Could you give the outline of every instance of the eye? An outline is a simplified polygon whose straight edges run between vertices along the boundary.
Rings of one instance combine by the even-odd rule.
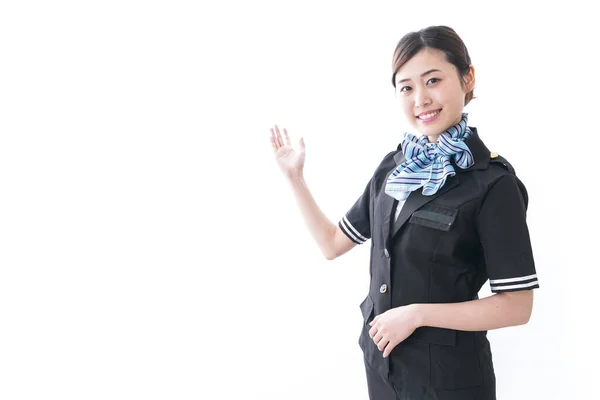
[[[406,92],[412,89],[410,88],[412,87],[406,86],[404,86],[400,88],[399,91],[400,92]]]
[[[430,78],[427,82],[428,85],[431,81],[432,83],[432,84],[440,81],[440,79],[436,78]]]

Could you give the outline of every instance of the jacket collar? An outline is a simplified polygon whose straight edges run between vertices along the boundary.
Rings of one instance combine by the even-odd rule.
[[[459,168],[452,159],[451,161],[457,174],[447,178],[445,185],[435,194],[430,196],[422,196],[422,188],[410,194],[403,206],[397,220],[393,222],[392,215],[394,204],[398,202],[390,196],[384,193],[382,194],[380,207],[382,214],[382,225],[383,235],[387,248],[387,243],[398,233],[403,225],[414,212],[439,196],[457,186],[460,181],[460,175],[469,171],[487,169],[490,161],[490,152],[478,136],[477,129],[473,127],[469,127],[473,133],[465,142],[471,151],[474,159],[474,164],[470,167],[466,169]],[[394,157],[397,166],[406,160],[400,144]],[[397,168],[395,167],[388,173],[388,177]]]
[[[468,127],[472,130],[472,134],[469,138],[465,140],[465,143],[471,151],[474,160],[474,164],[470,167],[465,169],[457,168],[455,164],[453,163],[455,167],[455,171],[460,172],[466,172],[474,170],[480,170],[487,169],[489,165],[490,157],[490,152],[478,135],[477,129],[474,127]]]

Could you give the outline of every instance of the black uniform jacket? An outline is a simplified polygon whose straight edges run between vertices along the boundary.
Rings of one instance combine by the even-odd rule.
[[[339,223],[340,228],[354,242],[363,243],[371,238],[370,281],[369,294],[360,306],[364,319],[363,329],[359,341],[367,362],[384,376],[394,380],[401,387],[409,381],[436,388],[453,389],[482,385],[495,379],[489,343],[485,331],[473,332],[421,326],[385,358],[369,336],[369,323],[375,316],[395,307],[418,303],[454,303],[477,299],[482,285],[489,279],[492,293],[538,288],[538,284],[526,220],[528,197],[525,187],[516,176],[512,167],[504,158],[490,152],[479,138],[476,128],[470,127],[474,135],[465,141],[474,156],[474,165],[464,170],[453,164],[457,175],[447,178],[444,186],[434,195],[424,196],[421,189],[410,193],[395,222],[395,209],[399,202],[384,192],[387,178],[405,159],[400,146],[384,158],[360,197]]]

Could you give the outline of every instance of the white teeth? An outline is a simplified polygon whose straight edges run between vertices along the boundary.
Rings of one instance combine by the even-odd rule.
[[[419,116],[420,119],[428,119],[433,117],[438,114],[439,114],[439,111],[436,111],[431,113]]]

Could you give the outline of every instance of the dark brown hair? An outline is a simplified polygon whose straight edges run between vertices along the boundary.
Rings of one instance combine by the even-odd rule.
[[[455,66],[461,79],[461,83],[464,88],[464,75],[468,74],[470,69],[471,60],[464,42],[452,28],[445,26],[431,26],[415,32],[411,32],[402,37],[397,45],[393,55],[392,68],[393,73],[392,78],[392,85],[396,87],[395,77],[400,68],[404,65],[421,50],[428,48],[443,52],[447,61]],[[473,89],[465,97],[465,105],[468,104],[473,97]]]

